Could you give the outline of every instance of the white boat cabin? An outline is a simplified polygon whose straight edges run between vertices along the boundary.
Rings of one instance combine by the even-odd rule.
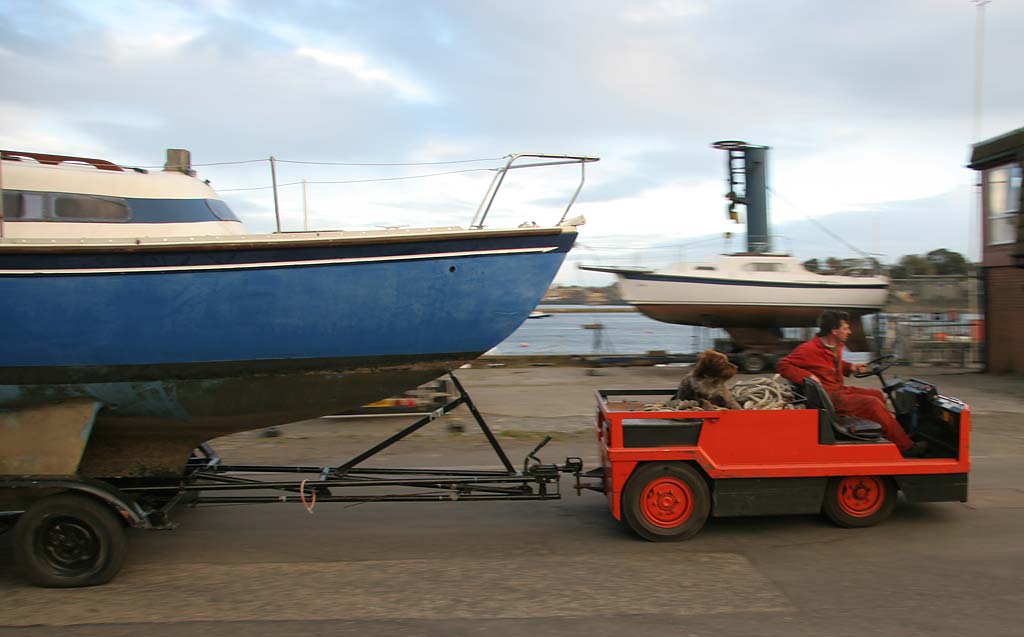
[[[242,223],[206,182],[197,178],[189,166],[187,151],[168,151],[168,165],[161,171],[123,167],[105,160],[3,150],[0,154],[0,189],[2,193],[0,224],[3,239],[68,239],[240,235],[245,233]]]
[[[662,272],[666,274],[723,279],[748,280],[768,279],[772,280],[809,281],[829,280],[834,281],[849,278],[874,278],[880,281],[887,281],[886,277],[876,276],[866,270],[857,270],[837,275],[819,273],[810,271],[796,258],[788,254],[752,253],[722,254],[715,261],[688,263],[684,262],[672,264]]]

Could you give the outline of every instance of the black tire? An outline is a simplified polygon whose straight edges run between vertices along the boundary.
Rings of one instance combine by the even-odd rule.
[[[883,476],[851,476],[831,478],[826,489],[822,512],[830,520],[839,526],[849,528],[859,528],[872,526],[883,521],[891,515],[897,501],[897,488],[892,478]]]
[[[672,541],[686,539],[696,534],[704,525],[710,513],[710,490],[703,477],[691,466],[681,463],[653,463],[639,466],[629,479],[623,491],[622,500],[622,512],[624,521],[636,534],[649,541]]]
[[[765,372],[769,366],[767,357],[765,355],[754,353],[741,355],[739,363],[740,370],[745,373],[755,374]]]
[[[14,544],[15,565],[32,584],[43,587],[62,588],[93,586],[107,583],[120,571],[126,556],[126,537],[124,525],[110,507],[86,495],[67,493],[42,498],[33,503],[20,517],[15,527]]]

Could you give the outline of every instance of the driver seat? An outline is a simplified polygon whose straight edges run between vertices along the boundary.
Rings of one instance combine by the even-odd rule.
[[[806,398],[806,408],[819,410],[819,441],[823,444],[836,444],[836,436],[850,440],[866,442],[878,442],[882,440],[883,429],[880,423],[854,416],[836,414],[833,403],[821,384],[808,377],[804,382],[804,394]]]

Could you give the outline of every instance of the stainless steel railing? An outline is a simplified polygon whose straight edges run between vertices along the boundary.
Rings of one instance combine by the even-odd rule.
[[[579,155],[560,155],[529,153],[518,153],[509,156],[505,166],[496,169],[496,173],[477,210],[471,222],[469,227],[479,229],[484,227],[484,223],[496,196],[508,172],[514,169],[572,164],[579,163],[581,170],[580,181],[565,209],[558,223],[564,222],[572,206],[575,202],[585,182],[585,167],[587,163],[599,161],[599,158]],[[519,159],[530,158],[544,160],[531,163],[514,165]]]

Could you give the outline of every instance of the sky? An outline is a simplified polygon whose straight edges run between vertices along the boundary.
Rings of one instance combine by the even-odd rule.
[[[116,1],[0,0],[0,148],[99,157],[125,165],[161,166],[166,148],[189,148],[193,162],[254,233],[275,230],[269,156],[276,159],[282,228],[297,231],[305,225],[302,180],[306,180],[306,219],[313,230],[468,225],[502,157],[512,153],[563,153],[601,157],[587,166],[585,185],[571,213],[588,219],[557,283],[607,285],[613,277],[579,271],[579,262],[658,266],[676,258],[695,259],[742,246],[743,227],[726,222],[724,155],[710,143],[729,138],[769,146],[770,220],[778,245],[803,258],[856,255],[849,247],[816,230],[821,224],[836,230],[852,245],[885,261],[942,247],[978,256],[975,173],[965,168],[972,142],[1024,126],[1024,83],[1018,78],[1024,47],[1024,1],[994,0],[984,7],[980,111],[975,111],[977,7],[968,0],[835,1],[423,0],[300,1],[242,0]],[[557,223],[581,176],[577,165],[511,171],[497,198],[488,226]],[[730,229],[741,236],[730,243],[719,238]],[[327,165],[294,162],[421,165]]]

